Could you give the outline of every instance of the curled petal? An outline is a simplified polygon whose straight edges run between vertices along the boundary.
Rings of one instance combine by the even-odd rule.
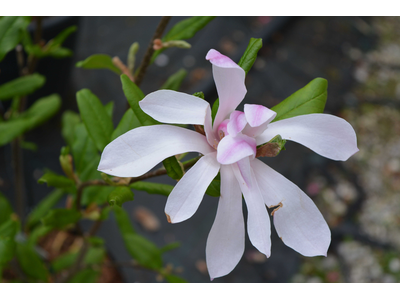
[[[245,104],[244,107],[244,113],[247,121],[251,127],[256,127],[262,125],[262,124],[271,122],[275,117],[277,113],[261,105]]]
[[[207,240],[206,249],[206,259],[208,271],[211,278],[215,278],[223,276],[231,272],[238,263],[243,255],[245,244],[245,229],[242,208],[242,194],[230,165],[226,166],[222,165],[220,170],[221,178],[221,195],[218,204],[217,214]]]
[[[331,236],[329,228],[322,215],[312,200],[299,188],[293,183],[258,159],[254,159],[251,163],[252,167],[265,202],[269,206],[281,206],[275,210],[273,215],[274,223],[277,233],[285,244],[301,254],[305,256],[309,256],[326,255],[331,240]]]
[[[148,94],[139,104],[142,110],[147,114],[159,122],[175,124],[191,124],[204,125],[205,123],[207,108],[209,108],[209,103],[198,97],[183,93],[170,90],[158,90],[158,91]]]
[[[227,131],[229,134],[230,135],[234,137],[244,129],[247,123],[246,118],[244,113],[239,111],[233,111],[230,116],[229,122],[227,125]]]
[[[260,135],[256,137],[257,145],[267,142],[275,136],[279,134],[283,139],[295,141],[309,148],[320,155],[335,160],[346,160],[358,151],[357,144],[356,135],[351,125],[343,119],[332,115],[324,114],[308,114],[282,120],[269,124],[268,128]]]
[[[114,140],[106,146],[102,154],[100,163],[98,167],[99,171],[115,176],[124,177],[136,177],[144,174],[166,158],[178,154],[188,152],[199,152],[203,154],[207,154],[215,151],[208,143],[205,136],[193,131],[175,126],[169,125],[156,125],[152,126],[147,126],[136,128],[122,135]]]
[[[229,135],[223,138],[218,145],[217,152],[218,152],[217,157],[218,162],[222,164],[231,164],[236,162],[245,157],[250,156],[255,156],[256,152],[256,143],[254,139],[249,137],[242,134],[238,134],[237,136],[233,137]]]
[[[206,59],[211,61],[213,68],[213,75],[219,98],[219,108],[214,121],[214,129],[216,130],[221,122],[228,117],[228,116],[239,104],[243,99],[247,91],[245,85],[245,71],[230,59],[212,48],[207,54]]]
[[[271,243],[270,236],[271,232],[269,215],[265,206],[262,195],[253,171],[251,170],[249,157],[243,159],[243,163],[241,167],[242,169],[244,164],[249,164],[248,169],[250,169],[250,185],[245,181],[237,164],[233,164],[232,167],[236,178],[239,183],[240,188],[244,196],[248,212],[247,229],[250,241],[257,249],[268,257],[271,255]]]
[[[170,222],[175,223],[181,222],[191,217],[196,211],[202,200],[206,190],[211,182],[219,172],[220,165],[216,159],[216,153],[214,152],[202,157],[182,178],[176,185],[169,196],[166,203],[165,212]]]

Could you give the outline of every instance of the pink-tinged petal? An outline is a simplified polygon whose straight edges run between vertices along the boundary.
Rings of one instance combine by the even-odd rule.
[[[238,134],[235,138],[229,135],[223,138],[218,145],[217,152],[218,152],[217,157],[218,162],[222,164],[231,164],[236,162],[245,157],[250,156],[255,157],[256,151],[256,143],[254,139],[249,137],[242,134]]]
[[[240,260],[243,254],[245,246],[245,229],[242,208],[242,194],[231,167],[222,165],[220,170],[221,178],[221,194],[218,205],[217,213],[212,227],[207,239],[206,250],[206,259],[208,271],[211,278],[215,278],[223,276],[231,272]]]
[[[343,119],[329,114],[309,114],[282,120],[269,124],[268,128],[260,135],[256,137],[257,145],[267,142],[279,133],[283,139],[290,140],[302,144],[320,155],[335,160],[340,160],[344,161],[354,154],[358,151],[355,131],[349,123]]]
[[[256,127],[262,125],[262,124],[271,122],[275,117],[277,113],[261,105],[245,104],[244,107],[244,113],[247,121],[251,127]]]
[[[101,160],[97,170],[114,176],[125,177],[136,177],[144,174],[166,158],[178,154],[188,152],[199,152],[203,154],[211,153],[216,151],[208,143],[205,136],[194,131],[171,125],[156,125],[152,126],[147,126],[136,128],[122,135],[114,140],[106,146],[101,156]]]
[[[165,212],[169,222],[174,223],[181,222],[191,217],[196,211],[199,206],[208,187],[211,182],[219,172],[220,166],[216,159],[216,153],[214,152],[202,157],[181,179],[176,185],[169,196],[166,203]]]
[[[239,183],[240,188],[244,196],[248,212],[247,225],[247,229],[250,241],[257,249],[268,257],[270,256],[271,252],[271,239],[270,241],[271,227],[268,212],[265,206],[261,192],[255,177],[254,173],[251,169],[250,184],[250,189],[247,182],[246,183],[237,164],[233,164],[232,167],[236,178]],[[250,164],[249,158],[243,159],[244,163]]]
[[[148,94],[139,104],[144,112],[158,121],[163,123],[180,124],[193,124],[204,125],[207,111],[209,103],[198,97],[183,93],[170,90],[161,90]]]
[[[230,135],[234,137],[244,129],[247,123],[247,121],[244,113],[239,111],[233,111],[230,116],[229,122],[227,125],[227,130],[229,134]]]
[[[278,206],[273,215],[275,228],[279,236],[285,244],[301,254],[305,256],[313,256],[322,255],[326,256],[331,239],[331,234],[328,226],[322,215],[312,200],[299,188],[293,183],[258,159],[253,159],[251,165],[253,170],[265,202],[269,206]]]
[[[213,75],[219,98],[219,108],[214,121],[214,130],[216,130],[221,122],[228,117],[231,112],[234,111],[239,104],[243,99],[247,91],[245,85],[245,71],[228,57],[223,55],[212,48],[208,53],[206,57],[213,65]]]
[[[220,139],[220,140],[226,136],[228,135],[228,131],[227,126],[228,128],[229,119],[227,119],[220,123],[220,125],[218,127],[217,132]]]

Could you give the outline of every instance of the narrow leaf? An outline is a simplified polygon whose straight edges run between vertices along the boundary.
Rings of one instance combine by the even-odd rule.
[[[169,157],[164,160],[163,159],[163,164],[167,172],[167,175],[173,179],[178,180],[182,178],[184,174],[184,170],[182,165],[177,159],[175,156],[171,156],[173,157]]]
[[[56,189],[45,197],[44,199],[40,201],[38,205],[36,205],[32,212],[28,215],[27,220],[27,225],[30,229],[31,228],[40,222],[40,219],[44,217],[49,211],[51,208],[55,206],[63,195],[64,193],[62,190]]]
[[[113,140],[116,138],[132,129],[142,126],[140,122],[137,118],[132,109],[128,109],[123,116],[117,127],[114,131],[111,136],[111,140]]]
[[[15,48],[20,41],[22,36],[22,31],[26,29],[30,21],[30,17],[5,16],[0,19],[0,61],[2,61],[7,53],[11,50]]]
[[[58,208],[50,211],[42,218],[42,221],[43,225],[48,226],[54,228],[62,229],[68,225],[75,223],[81,218],[81,213],[78,211],[71,209]]]
[[[105,108],[102,104],[100,100],[90,90],[86,89],[81,89],[77,94],[77,101],[79,110],[83,121],[89,134],[96,146],[99,151],[102,151],[107,144],[111,141],[111,135],[114,130],[112,120],[108,114]]]
[[[112,58],[108,55],[104,54],[95,54],[90,56],[83,61],[80,61],[76,63],[76,67],[78,67],[86,69],[108,69],[114,72],[120,76],[121,72],[112,62]]]
[[[258,51],[262,48],[262,39],[260,38],[251,38],[247,47],[238,64],[241,68],[243,68],[247,75],[248,72],[251,68],[256,60]]]
[[[128,76],[123,74],[121,77],[122,87],[125,95],[132,110],[142,126],[154,125],[159,123],[143,112],[139,105],[139,101],[144,98],[144,94],[137,85],[130,80]]]
[[[14,257],[16,244],[13,237],[0,237],[0,267],[10,261]]]
[[[0,88],[0,100],[6,100],[11,99],[14,97],[19,97],[27,95],[32,93],[36,90],[43,86],[46,80],[45,77],[37,73],[25,76],[13,80],[1,85]]]
[[[116,205],[121,207],[123,203],[127,202],[128,201],[133,201],[134,197],[134,196],[130,188],[123,186],[119,187],[116,187],[108,196],[108,203],[112,206]]]
[[[62,127],[61,131],[62,135],[68,146],[72,147],[73,144],[75,140],[75,126],[76,126],[81,123],[80,115],[72,111],[67,110],[63,113],[62,118],[62,122],[61,120]]]
[[[13,212],[13,210],[9,202],[5,196],[0,192],[0,226],[5,222],[10,219],[10,217]]]
[[[40,281],[47,282],[48,272],[43,262],[35,251],[32,245],[25,243],[18,243],[16,251],[19,264],[21,268],[27,276]]]
[[[174,186],[167,184],[156,183],[140,181],[130,184],[130,188],[142,191],[145,191],[150,194],[158,194],[166,196],[170,196],[169,195],[174,187]]]
[[[87,269],[80,271],[75,275],[74,275],[72,279],[70,279],[69,283],[95,283],[100,275],[100,271],[98,270],[90,269]]]
[[[206,191],[206,195],[207,194],[213,197],[219,197],[220,195],[220,185],[221,181],[220,177],[220,173],[217,174],[217,175],[210,184]]]
[[[187,283],[188,281],[176,275],[172,274],[165,274],[164,276],[166,280],[170,283]]]
[[[46,170],[45,174],[38,180],[38,183],[41,184],[46,183],[48,187],[49,186],[55,187],[70,193],[75,193],[76,191],[75,184],[73,180],[62,175],[57,174],[49,170]]]
[[[187,75],[187,71],[185,69],[181,69],[169,77],[165,83],[164,83],[160,89],[166,89],[171,90],[178,91],[182,82],[186,76]]]
[[[326,102],[327,96],[327,90],[328,84],[326,79],[320,78],[316,78],[309,83],[304,87],[294,93],[271,109],[277,113],[277,115],[273,121],[274,122],[280,120],[297,116],[302,115],[314,113],[323,113]]]

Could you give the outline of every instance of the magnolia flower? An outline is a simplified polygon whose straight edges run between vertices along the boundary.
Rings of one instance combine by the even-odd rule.
[[[216,216],[207,240],[206,251],[206,261],[211,279],[222,276],[231,272],[243,255],[245,242],[245,227],[242,209],[242,193],[248,210],[247,229],[251,243],[268,258],[271,254],[270,223],[267,207],[276,207],[272,214],[276,230],[283,243],[305,256],[326,255],[331,239],[328,225],[312,200],[294,184],[265,164],[257,158],[257,146],[264,144],[276,136],[302,144],[320,155],[335,160],[345,160],[358,151],[355,132],[349,123],[338,117],[326,114],[312,114],[298,116],[270,123],[277,113],[261,105],[244,104],[244,112],[235,110],[246,94],[245,71],[229,58],[212,49],[205,58],[212,63],[214,79],[219,97],[219,107],[213,125],[209,103],[197,97],[183,93],[167,90],[161,90],[148,94],[139,104],[143,111],[161,123],[203,125],[205,134],[172,125],[158,125],[139,127],[122,135],[107,145],[102,155],[98,170],[111,175],[122,177],[137,177],[147,172],[163,160],[171,156],[188,152],[198,152],[203,155],[186,173],[176,185],[167,199],[165,210],[169,223],[178,223],[190,218],[197,210],[209,185],[220,171],[221,183],[220,196]]]

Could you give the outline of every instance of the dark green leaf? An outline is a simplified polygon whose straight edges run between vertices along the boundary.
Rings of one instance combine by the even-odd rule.
[[[262,45],[262,40],[261,38],[255,39],[257,38],[251,38],[249,43],[247,47],[238,64],[246,73],[247,74],[256,60],[258,51],[261,49]]]
[[[120,207],[116,206],[113,207],[113,208],[115,215],[116,220],[120,231],[123,237],[124,236],[127,234],[135,234],[135,231],[132,225],[128,215],[124,209]]]
[[[50,41],[49,42],[49,48],[52,47],[60,46],[68,37],[78,29],[77,26],[73,25],[68,27],[58,34],[57,35],[55,38]]]
[[[58,272],[68,268],[72,266],[75,262],[78,257],[78,252],[69,252],[67,253],[62,255],[52,261],[52,267],[55,272]],[[85,256],[84,261],[85,265],[99,264],[102,263],[106,253],[104,248],[100,247],[90,247],[87,252]]]
[[[193,94],[193,96],[198,97],[204,100],[205,98],[204,93],[202,92],[197,92]]]
[[[39,239],[40,238],[46,235],[51,231],[54,229],[50,227],[41,224],[37,226],[36,226],[30,233],[28,237],[28,243],[31,245],[36,245]]]
[[[85,191],[83,192],[82,199],[82,206],[86,206],[92,203],[96,203],[98,205],[102,205],[108,202],[108,195],[117,187],[109,186],[92,186],[85,188]],[[94,172],[98,173],[99,175],[99,173],[94,167]]]
[[[45,174],[38,180],[38,183],[41,184],[46,183],[48,187],[49,186],[55,187],[65,191],[69,193],[75,193],[76,189],[74,181],[62,175],[57,174],[49,170],[46,170]]]
[[[80,212],[72,209],[56,208],[57,209],[50,210],[42,219],[42,221],[43,225],[48,226],[54,228],[61,229],[80,220],[81,216]]]
[[[11,50],[15,48],[20,41],[22,36],[22,31],[25,30],[30,21],[30,17],[5,16],[0,19],[0,61],[2,61],[7,53]]]
[[[210,184],[206,191],[206,195],[207,194],[213,197],[219,197],[220,195],[220,185],[221,181],[220,177],[220,173],[217,174],[217,175]]]
[[[81,117],[84,123],[89,134],[96,146],[99,151],[103,151],[104,147],[111,141],[111,135],[114,129],[111,117],[107,113],[105,108],[100,101],[90,90],[86,89],[81,89],[77,94],[77,101]]]
[[[76,63],[76,67],[80,67],[86,69],[108,69],[114,72],[120,76],[121,72],[112,62],[112,58],[108,55],[104,54],[95,54],[90,56],[86,59],[84,61],[80,61]]]
[[[40,281],[47,282],[48,272],[43,262],[35,251],[32,245],[25,243],[18,243],[16,248],[17,258],[20,266],[26,275],[32,278]]]
[[[80,115],[72,111],[67,110],[63,113],[62,118],[62,127],[61,132],[63,137],[67,144],[68,145],[72,148],[72,146],[75,140],[75,126],[81,123]]]
[[[159,270],[162,266],[163,262],[162,261],[161,252],[156,245],[142,236],[136,234],[127,234],[123,235],[123,239],[127,250],[132,257],[141,265],[148,268],[155,270]]]
[[[85,270],[80,271],[68,282],[71,283],[95,283],[100,275],[100,271],[99,270],[87,269]]]
[[[173,250],[181,246],[180,242],[172,242],[174,243],[167,244],[167,245],[162,247],[161,249],[160,247],[160,250],[162,253]]]
[[[13,210],[9,202],[5,196],[0,192],[0,226],[5,222],[9,220],[11,215],[13,212]]]
[[[13,237],[0,237],[0,266],[1,266],[12,260],[15,254],[15,250],[16,244]]]
[[[25,76],[13,80],[1,85],[0,88],[0,100],[6,100],[11,99],[14,97],[19,97],[27,95],[32,93],[36,90],[43,86],[46,80],[45,77],[37,73]]]
[[[212,109],[212,113],[211,111],[212,117],[212,121],[214,122],[215,117],[217,113],[219,106],[219,98],[217,98],[213,104]]]
[[[133,183],[130,185],[130,188],[142,191],[145,191],[150,194],[158,194],[166,196],[170,196],[169,195],[174,187],[172,185],[166,184],[147,182],[142,181],[138,181]]]
[[[159,123],[143,112],[139,105],[139,101],[144,98],[144,94],[137,85],[130,80],[128,76],[123,74],[121,77],[122,87],[129,104],[133,111],[136,117],[139,121],[142,126],[154,125]]]
[[[172,274],[164,274],[165,279],[170,283],[187,283],[188,281],[176,275]]]
[[[162,40],[166,42],[166,41],[179,40],[184,40],[192,38],[196,33],[207,25],[211,21],[216,17],[209,16],[193,16],[195,17],[190,17],[181,21],[174,25],[168,33],[164,36]],[[153,55],[152,60],[153,61],[164,49],[155,51]]]
[[[90,138],[85,126],[82,122],[79,124],[75,125],[74,130],[73,142],[71,147],[76,171],[81,180],[85,181],[91,179],[89,176],[84,176],[84,170],[92,170],[94,166],[92,163],[98,159],[100,162],[100,156],[98,156],[98,152],[96,147],[94,143]],[[86,168],[91,167],[88,169]]]
[[[130,188],[123,186],[119,187],[116,187],[108,196],[108,201],[109,205],[113,206],[115,205],[120,206],[124,203],[128,201],[133,201],[134,197],[134,196]]]
[[[12,217],[10,219],[3,223],[0,227],[0,237],[4,237],[5,238],[7,237],[14,238],[17,233],[20,229],[20,222],[16,218]]]
[[[168,78],[166,82],[162,85],[160,89],[166,89],[171,90],[178,91],[182,82],[186,76],[187,75],[187,71],[183,69],[181,69],[175,73]]]
[[[132,109],[128,109],[123,116],[117,127],[114,131],[111,137],[111,140],[114,140],[116,138],[132,129],[136,128],[141,126],[141,124],[134,113]]]
[[[56,189],[45,197],[44,199],[40,201],[38,205],[36,205],[32,212],[28,215],[27,220],[27,225],[30,229],[31,228],[40,222],[41,219],[48,213],[51,208],[55,206],[63,195],[64,191]]]
[[[323,113],[326,102],[327,96],[327,88],[328,84],[326,79],[320,78],[316,78],[309,83],[304,87],[294,93],[271,109],[277,113],[277,115],[272,122],[301,115],[309,114],[314,113]]]
[[[167,172],[167,175],[173,179],[178,180],[182,178],[184,174],[184,170],[182,165],[177,159],[175,156],[171,156],[173,157],[169,157],[164,160],[163,159],[163,164]]]

